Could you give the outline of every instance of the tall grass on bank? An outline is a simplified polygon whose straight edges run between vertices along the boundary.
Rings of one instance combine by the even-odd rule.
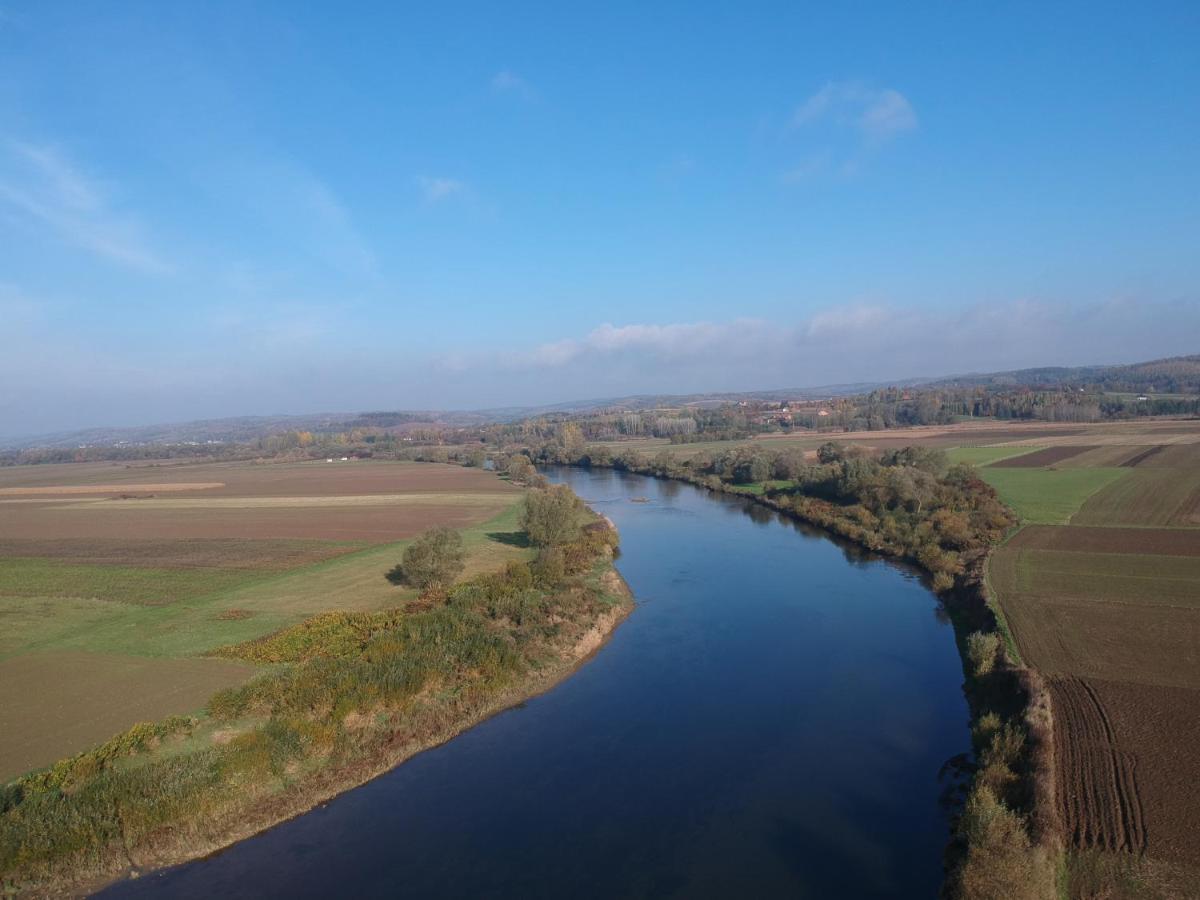
[[[158,725],[140,725],[102,747],[0,788],[0,870],[5,888],[15,890],[93,874],[114,874],[130,861],[214,841],[243,823],[246,813],[280,792],[303,789],[305,780],[385,756],[388,748],[443,734],[457,723],[469,722],[541,669],[563,665],[564,652],[621,598],[607,594],[600,584],[617,544],[614,530],[590,527],[557,550],[554,567],[511,563],[501,572],[475,577],[452,589],[443,601],[419,612],[333,613],[316,617],[272,637],[225,649],[225,655],[277,664],[271,671],[246,685],[218,692],[209,703],[207,720],[173,719]]]

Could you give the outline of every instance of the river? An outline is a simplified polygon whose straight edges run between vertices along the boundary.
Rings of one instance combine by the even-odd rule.
[[[319,808],[206,859],[113,885],[105,897],[630,897],[936,897],[948,827],[943,795],[952,785],[942,766],[969,748],[968,718],[952,631],[933,596],[914,572],[847,547],[749,502],[675,483],[603,470],[562,469],[549,473],[617,523],[623,541],[618,566],[639,601],[636,609],[595,658],[555,689],[496,717]]]

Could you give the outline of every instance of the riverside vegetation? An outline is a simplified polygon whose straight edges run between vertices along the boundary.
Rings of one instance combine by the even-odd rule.
[[[682,460],[665,451],[649,460],[635,452],[612,454],[607,448],[571,446],[559,441],[528,452],[539,462],[603,467],[681,480],[715,491],[741,494],[785,514],[820,526],[872,550],[916,563],[930,574],[933,589],[947,598],[963,658],[975,751],[974,774],[947,853],[946,897],[970,900],[1054,897],[1062,857],[1054,824],[1040,819],[1040,811],[1054,805],[1047,800],[1050,742],[1048,700],[1036,675],[1022,667],[1003,638],[1003,623],[989,597],[983,574],[987,554],[1018,524],[1014,515],[970,465],[951,465],[944,451],[915,446],[875,454],[830,442],[820,447],[814,464],[800,451],[779,451],[742,447]],[[528,463],[518,454],[509,466],[524,472]]]
[[[411,578],[427,588],[419,600],[405,607],[374,612],[328,612],[269,636],[218,649],[214,654],[264,664],[266,671],[254,681],[216,693],[202,714],[139,725],[106,743],[0,788],[0,867],[6,892],[40,891],[103,881],[126,871],[180,861],[210,851],[302,811],[560,679],[587,654],[633,605],[611,563],[617,544],[617,533],[563,486],[529,491],[522,522],[538,554],[529,562],[510,562],[504,569],[450,584],[462,561],[455,534],[438,530],[412,545],[423,549],[406,555]]]

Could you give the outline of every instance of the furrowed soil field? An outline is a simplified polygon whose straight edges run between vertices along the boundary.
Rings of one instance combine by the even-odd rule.
[[[260,637],[318,613],[334,610],[370,611],[403,605],[416,597],[411,589],[394,585],[384,577],[399,561],[408,538],[436,524],[463,530],[468,576],[528,556],[516,524],[521,490],[483,470],[424,463],[339,461],[291,464],[87,464],[0,468],[0,781],[99,743],[138,722],[198,709],[216,689],[247,679],[256,669],[243,663],[203,658],[216,648]]]
[[[1098,525],[1194,526],[1200,525],[1196,517],[1198,500],[1200,496],[1200,466],[1193,468],[1139,466],[1130,470],[1129,475],[1092,496],[1072,519],[1073,524]]]
[[[1047,677],[1054,721],[1055,775],[1058,812],[1071,853],[1068,865],[1070,894],[1075,897],[1175,897],[1200,896],[1200,684],[1200,421],[1176,421],[1087,426],[1082,434],[1037,440],[1070,456],[1042,451],[987,464],[978,470],[1021,515],[1025,526],[993,553],[988,566],[989,582],[1023,661]]]

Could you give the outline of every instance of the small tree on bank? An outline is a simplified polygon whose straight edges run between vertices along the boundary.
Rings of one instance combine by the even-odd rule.
[[[527,534],[531,543],[539,547],[557,546],[568,542],[579,534],[579,516],[582,505],[578,497],[565,485],[555,485],[542,490],[535,490],[526,495],[521,517],[521,527]]]
[[[994,633],[987,633],[976,631],[967,636],[967,651],[976,677],[984,677],[991,673],[994,667],[1000,643],[998,635]]]
[[[527,456],[518,453],[513,455],[508,461],[505,471],[511,481],[521,483],[526,483],[534,473],[534,468]]]
[[[445,526],[437,526],[420,534],[403,554],[401,568],[404,582],[423,591],[449,587],[463,571],[465,553],[461,536],[457,531]]]

